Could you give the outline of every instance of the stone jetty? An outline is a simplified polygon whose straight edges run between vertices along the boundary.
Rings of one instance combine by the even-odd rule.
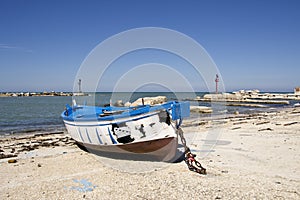
[[[73,93],[71,92],[57,92],[53,91],[49,92],[46,91],[42,92],[10,92],[0,93],[0,97],[20,97],[37,96],[73,96]]]
[[[242,90],[235,92],[230,93],[208,94],[204,95],[203,98],[198,97],[192,100],[196,101],[219,102],[229,102],[238,103],[259,104],[282,104],[287,105],[290,103],[289,100],[300,100],[300,94],[296,88],[294,93],[260,93],[259,90]]]

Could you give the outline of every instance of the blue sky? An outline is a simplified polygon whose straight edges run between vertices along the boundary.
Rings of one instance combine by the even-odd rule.
[[[202,45],[210,55],[218,67],[225,86],[228,91],[240,89],[259,89],[263,91],[293,91],[294,86],[300,86],[300,1],[294,0],[256,0],[235,0],[179,1],[137,1],[89,1],[63,0],[58,1],[0,0],[0,68],[1,72],[0,91],[71,91],[76,73],[84,59],[95,46],[109,37],[123,31],[134,28],[145,27],[162,27],[172,29],[186,34]]]

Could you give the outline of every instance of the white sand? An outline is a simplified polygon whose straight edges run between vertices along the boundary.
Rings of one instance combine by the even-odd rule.
[[[200,121],[185,122],[184,132],[192,150],[196,151],[197,158],[207,170],[208,175],[200,175],[188,170],[184,162],[169,165],[155,171],[155,163],[139,162],[135,161],[135,165],[150,172],[140,173],[133,169],[133,173],[123,172],[113,169],[108,165],[104,165],[98,157],[83,151],[73,145],[62,145],[51,147],[41,147],[32,151],[20,153],[16,163],[7,163],[7,159],[0,159],[0,199],[145,199],[274,199],[300,199],[300,108],[272,112],[251,117],[244,116],[205,123],[199,126],[190,126]],[[2,137],[1,148],[17,142],[14,140],[4,141]],[[121,161],[115,161],[119,169],[129,165]],[[219,136],[217,143],[211,150],[213,138]],[[205,150],[210,150],[208,156]]]

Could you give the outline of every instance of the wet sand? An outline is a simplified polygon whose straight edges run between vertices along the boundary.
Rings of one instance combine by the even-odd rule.
[[[169,164],[160,164],[151,162],[127,161],[112,161],[83,151],[75,145],[73,140],[63,133],[46,135],[16,136],[0,137],[0,151],[2,158],[0,162],[0,199],[182,199],[186,198],[195,199],[300,199],[300,108],[290,108],[278,111],[274,110],[265,113],[248,115],[236,115],[212,121],[204,121],[200,119],[186,120],[183,125],[184,134],[192,151],[197,154],[197,158],[207,170],[208,175],[200,175],[188,170],[184,162]]]

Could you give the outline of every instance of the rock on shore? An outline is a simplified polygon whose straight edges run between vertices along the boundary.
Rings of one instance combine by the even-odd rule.
[[[191,112],[200,113],[211,113],[213,112],[212,108],[204,106],[190,106],[190,110]]]
[[[158,96],[154,97],[145,97],[137,99],[137,100],[130,105],[130,106],[134,106],[143,105],[143,100],[145,105],[153,105],[162,104],[166,102],[167,102],[167,97],[165,96]]]

